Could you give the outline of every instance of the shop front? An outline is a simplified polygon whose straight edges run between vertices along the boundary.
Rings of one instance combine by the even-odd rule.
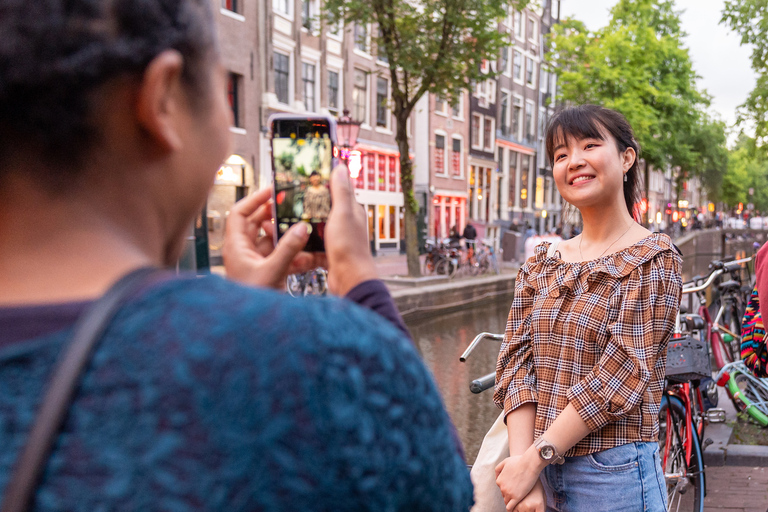
[[[252,166],[238,154],[230,155],[223,165],[218,169],[215,179],[213,188],[209,195],[206,209],[208,246],[210,257],[210,264],[214,266],[222,264],[221,252],[223,247],[226,222],[231,207],[240,199],[248,195],[249,191],[254,189],[254,172]]]
[[[354,181],[357,199],[365,208],[368,216],[369,236],[372,249],[376,251],[396,251],[400,249],[405,233],[404,224],[403,196],[400,183],[399,154],[396,150],[362,143],[358,143],[354,149],[361,151],[361,158],[362,168]]]
[[[455,191],[437,189],[434,193],[432,201],[432,213],[429,237],[445,238],[449,237],[451,228],[455,226],[459,233],[462,233],[466,224],[467,206],[467,194]]]

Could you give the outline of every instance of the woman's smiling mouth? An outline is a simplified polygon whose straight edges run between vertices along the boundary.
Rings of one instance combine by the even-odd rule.
[[[580,183],[594,179],[594,176],[584,175],[580,176],[579,176],[572,180],[570,184],[572,185],[576,185]]]

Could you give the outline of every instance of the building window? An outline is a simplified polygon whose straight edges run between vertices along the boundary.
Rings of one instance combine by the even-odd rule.
[[[537,42],[537,36],[538,38],[537,29],[537,21],[531,18],[528,18],[528,35],[529,39],[535,43]]]
[[[524,128],[526,132],[526,140],[531,141],[535,136],[535,128],[533,110],[533,104],[529,102],[526,102],[525,111],[525,123]]]
[[[274,67],[275,93],[279,102],[285,104],[289,104],[289,87],[290,65],[290,60],[289,56],[276,52],[274,54]]]
[[[515,11],[514,16],[514,30],[516,37],[520,39],[524,39],[523,24],[522,17],[523,19],[522,13],[518,11]]]
[[[355,49],[368,54],[368,29],[367,24],[361,23],[357,22],[359,23],[355,23],[354,34],[354,39]]]
[[[388,63],[388,57],[386,53],[386,49],[383,44],[377,46],[376,52],[377,54],[377,60],[384,63]],[[383,41],[383,36],[381,28],[379,26],[378,33],[378,37],[379,41]]]
[[[288,0],[273,0],[273,10],[278,13],[282,14],[286,16],[290,16],[291,14],[290,6],[291,2]]]
[[[328,71],[328,79],[329,111],[333,113],[334,115],[338,115],[339,111],[339,73],[335,71]]]
[[[354,77],[353,100],[353,119],[360,122],[365,123],[367,120],[367,76],[366,72],[355,68]]]
[[[502,91],[500,110],[500,129],[503,136],[508,136],[509,134],[508,114],[509,104],[509,94]]]
[[[514,98],[514,104],[512,109],[511,124],[511,131],[512,135],[516,138],[520,138],[519,132],[520,124],[520,120],[522,112],[522,98]]]
[[[494,138],[493,133],[493,127],[494,121],[492,118],[486,117],[484,121],[484,136],[483,138],[484,142],[484,146],[486,150],[493,150],[493,142]]]
[[[375,154],[369,152],[367,160],[367,175],[368,179],[367,184],[367,188],[370,190],[376,190],[376,177]]]
[[[472,129],[472,148],[482,148],[481,131],[482,117],[476,114],[473,114],[472,119],[472,123],[471,127]]]
[[[531,87],[535,87],[534,79],[535,75],[535,63],[530,57],[526,57],[526,79],[527,85]]]
[[[445,135],[435,134],[435,158],[434,162],[435,168],[435,172],[438,174],[445,174]]]
[[[446,107],[447,103],[445,99],[441,96],[436,94],[435,99],[435,112],[444,113],[446,113]]]
[[[528,196],[529,192],[528,187],[529,176],[530,160],[530,155],[522,155],[521,172],[520,204],[520,207],[524,208],[528,208]]]
[[[501,48],[501,56],[500,69],[503,73],[507,73],[508,69],[509,59],[509,47],[505,46]]]
[[[386,158],[380,155],[378,158],[378,166],[377,181],[378,183],[377,190],[382,191],[386,191]]]
[[[389,178],[388,191],[393,192],[397,191],[397,182],[396,161],[394,157],[390,156],[388,160]]]
[[[451,106],[452,114],[453,117],[460,118],[462,117],[461,107],[462,105],[462,98],[461,93],[459,93],[460,95],[456,98],[456,102],[455,104]]]
[[[316,0],[302,0],[302,27],[311,32],[313,32],[316,28],[316,20],[315,22],[316,14]]]
[[[522,55],[519,51],[515,50],[513,52],[513,79],[518,81],[522,81]]]
[[[316,112],[315,91],[315,65],[312,64],[302,63],[302,75],[305,109],[310,112]]]
[[[222,8],[236,13],[240,13],[241,5],[241,0],[222,0],[221,2]]]
[[[508,175],[509,177],[509,186],[508,207],[512,209],[515,205],[516,192],[517,174],[517,167],[518,153],[510,150],[509,155],[508,169],[509,169]]]
[[[229,73],[228,78],[228,86],[227,88],[229,104],[233,115],[233,127],[241,127],[243,126],[241,98],[242,98],[242,77],[234,73]]]
[[[452,172],[454,176],[461,176],[462,172],[462,140],[457,138],[453,138],[452,143],[453,144],[452,151],[452,160],[451,162]]]
[[[388,82],[385,78],[377,77],[376,112],[376,126],[386,128],[388,125]]]

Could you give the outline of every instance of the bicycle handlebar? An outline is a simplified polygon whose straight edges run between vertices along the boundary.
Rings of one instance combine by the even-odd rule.
[[[494,386],[496,374],[494,372],[474,380],[470,384],[470,389],[473,394],[478,394]]]
[[[710,264],[711,272],[704,283],[698,286],[687,286],[684,283],[682,293],[684,294],[697,293],[704,290],[710,286],[717,277],[727,272],[733,272],[739,270],[742,264],[746,263],[752,260],[752,257],[749,257],[727,262],[718,261],[714,261]]]
[[[484,332],[477,335],[473,340],[468,347],[460,357],[460,362],[465,362],[477,345],[482,339],[486,338],[498,341],[502,341],[504,336],[501,334],[497,334]]]

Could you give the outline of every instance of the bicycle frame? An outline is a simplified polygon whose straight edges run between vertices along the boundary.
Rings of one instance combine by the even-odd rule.
[[[768,416],[758,405],[764,409],[768,408],[766,401],[762,401],[757,404],[753,403],[739,386],[736,380],[736,375],[743,375],[747,380],[747,384],[761,389],[768,394],[768,384],[765,380],[755,377],[742,361],[735,361],[727,365],[721,369],[717,376],[717,385],[725,387],[732,396],[743,403],[745,412],[763,427],[768,427]]]

